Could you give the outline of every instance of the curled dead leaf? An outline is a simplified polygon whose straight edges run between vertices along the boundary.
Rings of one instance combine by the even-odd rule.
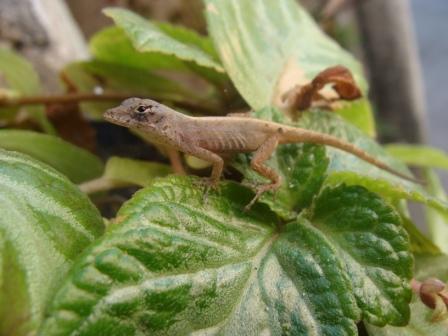
[[[314,106],[331,107],[332,102],[339,100],[354,100],[362,97],[361,91],[357,85],[351,73],[345,66],[337,65],[326,69],[319,73],[310,83],[303,85],[297,85],[283,95],[282,99],[286,108],[293,111],[297,110],[302,111]],[[327,85],[332,85],[332,89],[336,93],[336,97],[327,91],[324,91]]]

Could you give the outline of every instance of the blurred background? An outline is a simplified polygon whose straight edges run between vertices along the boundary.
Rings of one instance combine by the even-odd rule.
[[[448,96],[445,92],[447,78],[448,24],[448,0],[300,0],[309,10],[325,31],[362,60],[371,83],[371,95],[379,128],[378,139],[383,142],[427,143],[448,151],[447,137],[448,115],[445,111]],[[47,91],[53,93],[61,90],[57,73],[67,62],[88,58],[88,40],[96,32],[113,23],[101,13],[102,8],[109,6],[124,6],[153,19],[178,23],[195,29],[206,35],[201,0],[13,0],[0,0],[0,44],[12,47],[30,60],[40,73]],[[444,184],[448,188],[448,177],[442,174]]]

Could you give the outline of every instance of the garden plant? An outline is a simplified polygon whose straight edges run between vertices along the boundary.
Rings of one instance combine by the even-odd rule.
[[[448,332],[448,293],[444,285],[448,277],[448,204],[434,168],[448,169],[448,158],[443,152],[424,146],[394,145],[382,146],[375,141],[377,129],[368,95],[368,83],[359,62],[322,31],[307,12],[293,0],[203,0],[209,36],[203,36],[184,27],[154,21],[122,8],[107,8],[103,13],[111,19],[111,26],[96,33],[90,41],[91,59],[66,65],[61,71],[64,94],[43,93],[37,74],[26,60],[9,49],[0,48],[0,121],[0,282],[0,335],[124,335],[358,335],[385,336],[417,335],[446,336]],[[267,164],[281,174],[284,183],[278,191],[265,193],[248,211],[245,207],[254,195],[252,186],[266,181],[249,168],[251,154],[239,154],[227,160],[225,175],[218,187],[205,194],[202,178],[210,173],[207,164],[187,155],[181,157],[189,174],[175,175],[164,151],[140,133],[107,124],[102,118],[103,112],[129,97],[148,97],[191,116],[216,116],[249,111],[252,117],[329,134],[356,145],[403,174],[412,174],[406,165],[419,167],[420,184],[397,177],[344,152],[313,143],[280,145]],[[335,99],[298,110],[284,105],[285,97],[291,89],[309,84],[317,74],[337,64],[348,69],[362,95],[356,100]],[[132,139],[149,151],[145,161],[114,150],[120,139]],[[426,236],[414,224],[407,202],[422,203],[430,233]],[[92,128],[111,130],[103,141],[96,141],[91,132]],[[331,85],[326,85],[321,94],[334,95]]]

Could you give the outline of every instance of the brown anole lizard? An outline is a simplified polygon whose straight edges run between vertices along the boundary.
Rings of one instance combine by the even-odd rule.
[[[252,169],[262,176],[268,178],[271,183],[257,187],[256,194],[253,200],[249,203],[248,208],[266,191],[278,189],[282,184],[281,176],[273,169],[264,164],[276,149],[278,145],[293,143],[310,143],[326,145],[349,153],[381,169],[399,177],[415,182],[416,180],[391,168],[356,146],[333,136],[301,128],[292,127],[277,123],[249,117],[237,116],[211,117],[191,117],[178,112],[153,100],[136,98],[129,98],[120,105],[105,112],[104,117],[109,122],[144,132],[156,143],[196,157],[209,162],[213,165],[210,178],[211,186],[216,186],[222,173],[224,162],[222,155],[228,153],[254,152],[250,165]]]

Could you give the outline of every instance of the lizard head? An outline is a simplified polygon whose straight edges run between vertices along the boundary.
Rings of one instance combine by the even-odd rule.
[[[130,128],[141,129],[154,129],[158,127],[162,121],[166,118],[168,109],[155,101],[148,99],[130,98],[123,101],[120,106],[107,110],[104,114],[104,119],[112,123]]]

